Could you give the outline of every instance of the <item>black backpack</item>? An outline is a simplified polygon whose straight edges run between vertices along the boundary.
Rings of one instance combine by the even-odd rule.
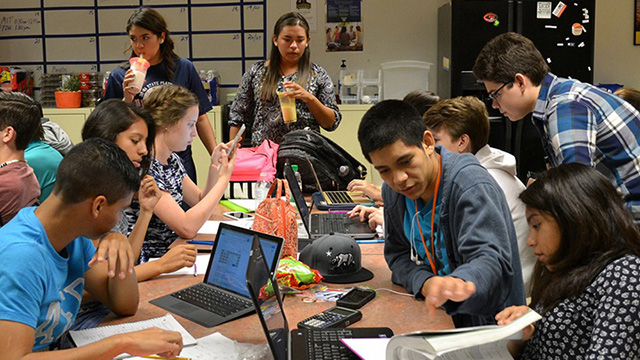
[[[279,177],[282,177],[284,164],[287,162],[292,165],[297,165],[303,184],[303,192],[308,193],[318,191],[314,177],[307,159],[312,163],[323,190],[345,190],[352,179],[364,179],[368,173],[366,167],[333,141],[324,136],[318,132],[310,130],[294,130],[285,135],[278,151],[277,172]]]

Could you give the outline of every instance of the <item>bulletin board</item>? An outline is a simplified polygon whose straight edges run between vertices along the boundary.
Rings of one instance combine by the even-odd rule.
[[[18,66],[33,71],[37,96],[41,74],[48,73],[109,72],[129,58],[129,39],[125,29],[128,18],[139,6],[149,6],[159,11],[165,19],[175,43],[175,51],[179,56],[189,58],[198,70],[216,69],[221,77],[221,87],[236,88],[245,70],[257,61],[266,58],[266,1],[184,0],[1,0],[0,5],[0,66]]]

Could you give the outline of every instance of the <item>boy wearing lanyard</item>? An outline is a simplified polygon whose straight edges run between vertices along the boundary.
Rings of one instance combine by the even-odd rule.
[[[525,299],[515,231],[505,196],[491,176],[471,154],[455,154],[436,146],[433,136],[426,128],[418,112],[408,104],[398,100],[386,100],[372,107],[364,116],[359,126],[358,137],[364,156],[372,163],[384,181],[382,192],[384,202],[385,242],[385,258],[392,272],[392,281],[402,286],[420,300],[425,299],[428,314],[432,315],[438,307],[443,307],[452,318],[456,327],[495,324],[494,316],[507,306],[525,304]]]

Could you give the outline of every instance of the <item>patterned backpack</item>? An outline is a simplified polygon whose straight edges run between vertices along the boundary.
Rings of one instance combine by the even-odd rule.
[[[268,192],[266,199],[261,202],[256,209],[253,230],[278,236],[284,238],[282,257],[289,256],[297,257],[298,247],[298,230],[296,216],[296,211],[289,201],[290,197],[290,192],[287,181],[282,179],[275,179]],[[286,200],[282,199],[281,195],[283,185],[285,189]]]

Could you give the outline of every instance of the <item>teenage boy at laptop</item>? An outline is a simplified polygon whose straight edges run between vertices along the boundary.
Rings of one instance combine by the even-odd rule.
[[[114,227],[123,209],[130,204],[133,193],[139,188],[139,179],[135,168],[124,152],[111,142],[99,139],[92,139],[75,146],[62,161],[57,172],[57,180],[52,193],[40,206],[22,209],[13,220],[0,229],[0,330],[1,335],[0,350],[3,359],[110,359],[124,352],[134,355],[160,354],[169,357],[178,355],[182,348],[181,334],[155,328],[122,335],[116,335],[85,346],[54,352],[31,352],[48,350],[73,323],[79,308],[84,289],[111,309],[114,313],[125,316],[134,314],[138,306],[138,288],[133,266],[136,260],[126,237],[113,233],[103,237],[97,251],[90,239],[97,238]]]
[[[640,224],[640,146],[638,140],[640,132],[640,113],[631,105],[618,97],[592,85],[569,79],[561,78],[549,72],[549,66],[531,40],[517,33],[505,33],[494,38],[484,46],[476,60],[473,70],[476,77],[483,81],[495,108],[512,121],[517,121],[532,113],[532,119],[541,137],[548,165],[555,167],[565,163],[581,163],[595,168],[608,178],[624,197],[628,209],[634,217],[636,224]]]
[[[398,100],[386,100],[375,105],[365,114],[359,126],[358,137],[363,154],[374,166],[384,181],[382,192],[384,202],[385,240],[385,258],[392,272],[392,281],[402,286],[417,299],[425,299],[428,314],[432,315],[438,307],[443,307],[452,318],[456,327],[495,324],[494,316],[505,307],[525,304],[525,299],[515,230],[504,194],[491,176],[471,154],[455,154],[435,145],[433,135],[429,132],[417,111],[410,105]]]

